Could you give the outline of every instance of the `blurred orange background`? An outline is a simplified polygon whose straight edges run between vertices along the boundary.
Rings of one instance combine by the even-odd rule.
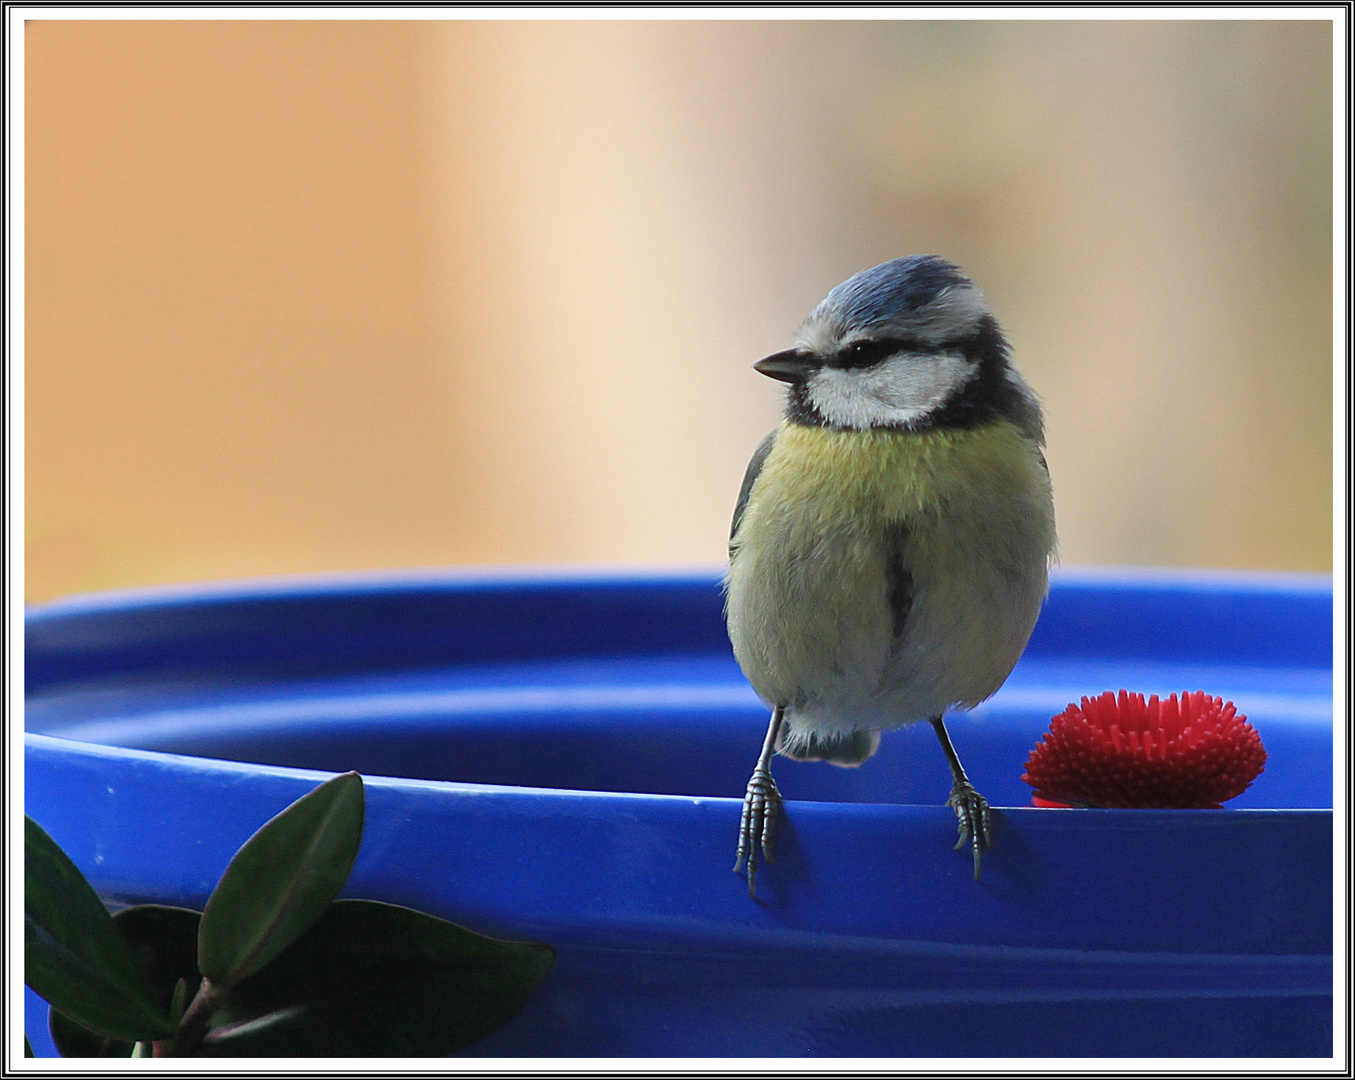
[[[1332,24],[1321,21],[29,21],[26,32],[26,600],[108,587],[302,571],[495,562],[715,563],[723,559],[729,515],[748,454],[779,416],[780,390],[748,365],[783,347],[814,302],[850,273],[901,254],[932,251],[957,261],[985,289],[1046,409],[1063,561],[1330,570],[1332,554]]]

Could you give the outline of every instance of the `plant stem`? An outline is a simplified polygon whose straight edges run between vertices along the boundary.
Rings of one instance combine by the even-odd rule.
[[[154,1052],[155,1057],[194,1056],[200,1048],[206,1036],[212,1014],[224,1003],[230,987],[217,987],[204,977],[193,999],[184,1013],[175,1034],[169,1039],[156,1042]]]

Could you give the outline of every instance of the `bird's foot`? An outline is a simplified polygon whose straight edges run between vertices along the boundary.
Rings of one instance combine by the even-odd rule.
[[[953,850],[961,850],[967,841],[972,841],[974,869],[974,879],[979,881],[982,849],[991,847],[991,820],[988,802],[973,786],[969,781],[957,779],[946,805],[954,808],[958,821],[959,838]]]
[[[739,872],[746,858],[749,896],[755,898],[755,883],[760,851],[768,862],[773,861],[771,850],[782,803],[782,799],[769,770],[760,765],[754,772],[747,786],[742,808],[739,840],[734,871]]]

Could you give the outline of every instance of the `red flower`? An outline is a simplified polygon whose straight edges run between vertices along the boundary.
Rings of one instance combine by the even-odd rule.
[[[1267,756],[1258,734],[1230,702],[1198,692],[1172,696],[1165,701],[1122,690],[1087,698],[1052,718],[1050,729],[1030,754],[1023,780],[1035,788],[1035,805],[1068,805],[1128,808],[1215,808],[1246,790],[1262,770]]]

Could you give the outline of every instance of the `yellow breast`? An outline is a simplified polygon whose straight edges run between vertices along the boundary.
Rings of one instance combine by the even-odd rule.
[[[914,712],[981,700],[998,689],[1025,645],[1045,591],[1054,538],[1051,487],[1037,447],[1013,424],[1000,420],[971,429],[838,431],[785,422],[750,494],[736,537],[727,584],[727,617],[736,655],[754,687],[770,702],[821,699],[827,710]],[[886,537],[903,529],[905,567],[911,581],[912,605],[903,637],[896,641],[889,599]],[[890,723],[920,719],[922,714],[899,717]]]

